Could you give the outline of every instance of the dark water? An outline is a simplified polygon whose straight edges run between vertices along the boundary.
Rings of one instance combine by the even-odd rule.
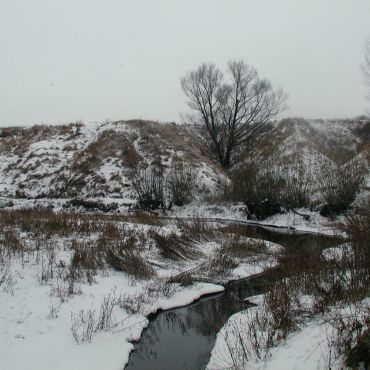
[[[231,315],[249,307],[242,301],[247,297],[266,292],[270,275],[265,275],[242,281],[231,283],[226,286],[225,292],[204,298],[197,302],[188,306],[161,312],[152,319],[148,327],[143,333],[140,342],[135,344],[135,349],[131,354],[126,370],[193,370],[204,369],[208,362],[215,343],[216,335]],[[333,246],[339,244],[337,239],[307,234],[289,234],[257,228],[246,227],[246,235],[274,242],[282,245],[287,248],[299,248],[306,249],[319,245],[323,247]]]

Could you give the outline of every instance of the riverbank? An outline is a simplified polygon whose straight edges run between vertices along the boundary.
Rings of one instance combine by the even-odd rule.
[[[148,324],[148,316],[154,312],[187,305],[205,295],[222,292],[225,288],[220,285],[197,281],[206,279],[223,283],[256,274],[275,265],[280,248],[276,243],[262,243],[257,239],[240,235],[234,238],[234,231],[216,223],[217,230],[205,229],[197,236],[194,225],[171,223],[164,224],[149,220],[139,222],[123,221],[104,221],[101,217],[83,214],[56,214],[46,210],[1,213],[3,235],[1,240],[0,299],[0,326],[2,330],[0,337],[0,367],[14,370],[73,369],[122,369],[126,364],[134,342],[140,338],[143,330]],[[108,256],[100,255],[104,247],[119,254],[122,247],[142,257],[140,264],[128,271],[117,271],[108,264]],[[185,230],[196,239],[195,243],[183,244],[181,237]],[[145,278],[135,276],[139,268],[147,267],[151,275]],[[178,283],[169,281],[180,276],[192,276],[191,281],[181,278]],[[230,252],[228,258],[218,252],[221,246]],[[221,269],[215,269],[219,261],[225,261]],[[240,255],[240,247],[246,248],[248,253]],[[225,243],[230,238],[234,240],[232,247]],[[179,249],[171,248],[175,240]],[[186,257],[177,257],[180,252]]]

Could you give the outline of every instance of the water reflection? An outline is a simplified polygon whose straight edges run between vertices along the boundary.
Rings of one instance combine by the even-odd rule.
[[[191,370],[204,369],[209,360],[210,354],[214,345],[217,333],[232,314],[233,314],[249,307],[242,301],[247,297],[265,292],[274,275],[267,275],[253,278],[246,281],[235,282],[228,285],[224,293],[206,298],[189,306],[163,312],[156,316],[144,332],[140,342],[135,345],[135,351],[131,352],[129,364],[124,369],[129,370]],[[247,227],[246,232],[247,236],[268,240],[282,245],[293,250],[300,247],[302,252],[314,246],[320,245],[328,247],[339,243],[336,239],[310,235],[284,234],[261,229]]]

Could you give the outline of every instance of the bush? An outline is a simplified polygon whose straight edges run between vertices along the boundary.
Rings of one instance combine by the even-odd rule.
[[[270,323],[273,329],[273,331],[278,332],[278,339],[282,338],[285,339],[288,334],[297,328],[297,320],[294,302],[295,301],[294,292],[292,295],[292,289],[288,281],[283,280],[276,283],[270,291],[265,294],[264,299],[264,306],[266,311],[270,313],[271,322]]]
[[[281,196],[284,183],[276,167],[272,166],[267,162],[261,166],[254,162],[250,162],[241,167],[232,174],[232,187],[231,196],[234,201],[243,201],[247,208],[247,212],[250,217],[254,217],[258,219],[263,219],[281,211]]]
[[[309,205],[311,192],[310,170],[306,168],[302,162],[298,162],[292,169],[284,169],[282,174],[285,181],[285,185],[282,191],[282,204],[286,209],[293,208],[307,207]]]
[[[368,204],[364,205],[362,209],[358,209],[356,214],[348,216],[345,222],[342,227],[347,234],[350,238],[356,260],[362,268],[367,268],[370,274],[370,206],[370,201]]]
[[[191,201],[195,182],[194,173],[191,167],[183,164],[176,166],[174,170],[170,175],[168,181],[168,189],[170,194],[170,198],[172,203],[178,206],[183,206]]]
[[[321,169],[321,173],[318,179],[319,189],[322,199],[325,203],[324,207],[321,209],[320,214],[323,216],[334,216],[348,209],[349,205],[353,202],[360,191],[364,183],[365,176],[368,172],[366,164],[363,158],[356,158],[342,165],[326,163]]]
[[[138,200],[138,206],[143,209],[148,210],[153,210],[161,208],[161,209],[165,208],[164,185],[164,180],[162,174],[158,174],[148,169],[147,170],[141,171],[138,175],[134,176],[133,182],[133,186],[137,194]]]
[[[241,201],[245,203],[247,208],[247,212],[250,217],[254,217],[260,220],[268,217],[279,212],[293,208],[304,207],[308,206],[310,195],[310,184],[308,172],[301,162],[290,168],[284,167],[271,160],[262,163],[252,162],[248,162],[238,169],[232,174],[232,182],[231,199],[235,201]]]

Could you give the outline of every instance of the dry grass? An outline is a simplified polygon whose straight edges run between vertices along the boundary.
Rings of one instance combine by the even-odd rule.
[[[230,271],[238,266],[238,261],[223,250],[219,249],[220,250],[216,251],[213,257],[209,259],[205,268],[209,271],[209,275],[215,277],[222,277],[227,276]]]
[[[201,241],[204,240],[211,240],[216,236],[216,232],[214,227],[211,223],[204,219],[199,217],[195,217],[190,220],[177,220],[177,224],[179,228],[184,235],[190,235],[193,240]]]
[[[113,249],[108,249],[106,256],[106,260],[108,264],[116,270],[124,272],[139,279],[147,279],[155,277],[155,272],[152,266],[149,265],[145,260],[137,251],[133,250],[122,250],[117,251]]]
[[[91,241],[82,243],[75,240],[72,243],[71,248],[74,252],[71,261],[71,266],[77,269],[83,269],[90,270],[94,272],[98,269],[104,269],[104,252],[97,243]]]
[[[85,174],[91,173],[93,169],[99,167],[105,158],[118,158],[122,165],[132,168],[136,168],[140,162],[142,158],[136,151],[127,134],[123,132],[118,132],[111,129],[102,132],[95,141],[89,144],[86,149],[79,153],[74,162],[72,168],[77,172],[81,172]]]
[[[126,230],[121,222],[105,221],[101,215],[88,216],[83,214],[63,213],[55,213],[51,210],[40,209],[38,210],[0,211],[0,224],[3,231],[0,242],[0,260],[7,260],[14,255],[31,255],[41,253],[47,256],[46,261],[42,260],[39,280],[44,285],[57,276],[60,281],[55,289],[56,295],[61,297],[68,296],[74,292],[76,283],[80,281],[85,281],[92,283],[97,270],[104,270],[108,266],[127,273],[137,278],[148,278],[154,275],[154,269],[139,255],[146,242],[146,237],[143,233]],[[75,236],[67,248],[72,252],[70,266],[58,266],[54,256],[55,244],[55,238],[65,238]],[[18,230],[26,234],[21,237]],[[93,236],[98,236],[97,241]],[[27,246],[24,240],[27,239]]]
[[[164,258],[174,260],[183,260],[194,259],[199,258],[201,254],[197,248],[196,244],[193,240],[186,236],[179,236],[174,233],[172,233],[166,236],[163,236],[154,231],[151,234],[160,255]]]
[[[166,222],[158,216],[158,215],[144,210],[138,209],[136,209],[131,212],[129,216],[123,216],[119,219],[129,222],[137,224],[142,224],[154,226],[160,226],[162,225]]]

